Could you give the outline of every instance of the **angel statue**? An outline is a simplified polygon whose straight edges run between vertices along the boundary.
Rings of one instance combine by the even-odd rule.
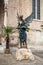
[[[19,16],[17,12],[18,20],[18,24],[17,28],[19,32],[20,45],[20,48],[22,48],[22,45],[26,45],[26,49],[27,47],[27,35],[26,31],[27,27],[27,23],[31,22],[33,19],[33,14],[32,14],[28,17],[24,19],[23,20],[23,15]]]

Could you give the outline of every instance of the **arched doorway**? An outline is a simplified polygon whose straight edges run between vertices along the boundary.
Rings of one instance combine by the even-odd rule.
[[[4,24],[4,0],[0,0],[0,32],[2,28],[2,27]]]

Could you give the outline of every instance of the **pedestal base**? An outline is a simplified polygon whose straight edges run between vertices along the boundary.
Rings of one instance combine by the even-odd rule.
[[[20,60],[27,59],[34,60],[34,57],[30,49],[22,48],[21,49],[17,49],[16,54],[16,60]]]
[[[4,52],[6,54],[10,54],[10,49],[5,49]]]
[[[26,45],[23,45],[22,48],[26,48]]]

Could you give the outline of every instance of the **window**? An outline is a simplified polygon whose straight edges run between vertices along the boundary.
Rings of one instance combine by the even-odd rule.
[[[37,19],[40,19],[40,0],[37,0]]]
[[[35,19],[35,0],[32,0],[32,8],[33,16]]]
[[[32,10],[34,17],[34,19],[40,19],[40,0],[32,0]]]

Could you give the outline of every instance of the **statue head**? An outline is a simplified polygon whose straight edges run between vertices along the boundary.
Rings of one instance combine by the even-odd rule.
[[[23,16],[22,14],[19,18],[20,22],[21,21],[23,20]]]

